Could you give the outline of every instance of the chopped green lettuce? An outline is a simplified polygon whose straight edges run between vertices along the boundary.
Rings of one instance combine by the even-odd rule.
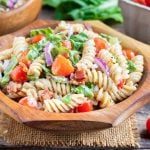
[[[67,94],[66,96],[62,97],[62,99],[61,99],[64,103],[69,104],[70,104],[71,100],[71,94]]]
[[[128,69],[130,73],[136,71],[136,66],[133,61],[129,60],[127,60],[127,62],[128,68],[126,69]]]
[[[53,33],[53,30],[49,27],[47,28],[35,29],[30,31],[30,37],[33,37],[40,34],[48,36],[48,35]]]
[[[10,74],[18,63],[17,57],[15,56],[13,56],[10,61],[5,71],[4,72],[4,76],[1,78],[0,83],[3,87],[5,85],[9,82],[10,78]]]
[[[83,45],[83,43],[87,41],[88,39],[88,37],[85,33],[81,32],[81,33],[74,35],[73,34],[70,38],[70,40],[73,46],[73,49],[79,51],[82,49]]]
[[[85,94],[83,95],[89,98],[93,98],[94,96],[93,90],[87,86],[85,85],[81,85],[77,87],[73,86],[72,85],[72,90],[71,88],[72,92],[79,94]]]

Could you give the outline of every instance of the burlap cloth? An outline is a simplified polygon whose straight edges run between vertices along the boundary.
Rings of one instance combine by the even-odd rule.
[[[61,147],[101,147],[99,148],[108,147],[112,148],[116,147],[125,148],[131,147],[133,148],[138,147],[138,142],[139,136],[137,131],[137,127],[135,115],[134,115],[116,127],[104,130],[91,131],[75,132],[71,132],[67,131],[62,133],[55,131],[42,131],[28,127],[22,124],[20,124],[13,120],[8,117],[0,115],[0,132],[4,139],[4,141],[10,144],[15,145],[41,146]]]

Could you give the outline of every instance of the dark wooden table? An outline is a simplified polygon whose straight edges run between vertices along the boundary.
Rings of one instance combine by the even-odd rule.
[[[148,117],[150,117],[150,104],[147,105],[143,108],[141,109],[136,113],[137,117],[138,128],[140,136],[140,140],[139,145],[140,143],[140,148],[145,149],[150,149],[150,137],[148,137],[146,130],[145,123]],[[53,21],[54,17],[54,10],[51,10],[47,8],[44,8],[41,13],[39,17],[41,19],[52,19]],[[122,25],[118,25],[112,26],[112,27],[121,32],[125,33],[123,23]],[[13,145],[9,145],[3,141],[0,137],[0,148],[4,149],[4,145],[6,147],[14,147]],[[21,148],[21,150],[23,149],[25,148]],[[15,147],[14,149],[16,149]]]

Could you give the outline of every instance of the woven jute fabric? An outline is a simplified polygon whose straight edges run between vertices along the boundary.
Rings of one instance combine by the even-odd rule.
[[[134,147],[132,148],[138,147],[138,138],[139,136],[137,131],[137,127],[135,115],[134,115],[116,127],[103,130],[90,131],[74,132],[64,131],[66,132],[48,131],[43,131],[31,128],[17,122],[7,117],[7,121],[8,125],[4,127],[3,128],[3,132],[4,132],[3,136],[5,141],[10,144],[17,145],[39,146],[43,146],[58,147],[90,147],[99,147],[101,148],[108,147],[112,148],[117,147],[127,148],[128,147]],[[6,117],[3,116],[3,120],[6,120]],[[0,127],[2,130],[2,125],[0,123]]]

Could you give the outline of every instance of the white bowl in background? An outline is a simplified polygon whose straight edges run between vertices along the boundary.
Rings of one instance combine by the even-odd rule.
[[[136,3],[130,0],[120,0],[120,5],[122,9],[125,21],[124,20],[125,29],[126,33],[130,36],[136,39],[150,44],[150,8],[146,6]]]

